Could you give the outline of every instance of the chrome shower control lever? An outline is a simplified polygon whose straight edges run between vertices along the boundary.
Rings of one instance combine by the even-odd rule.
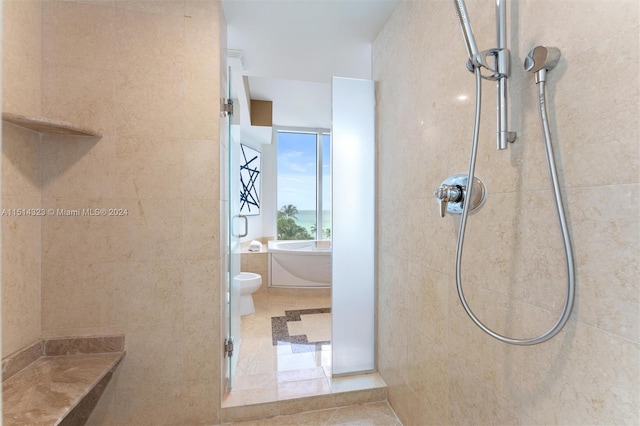
[[[447,208],[449,202],[461,202],[463,195],[463,188],[457,185],[448,185],[443,183],[434,193],[434,196],[438,199],[439,203],[440,211],[440,217],[444,218],[446,214]]]
[[[484,202],[486,198],[486,188],[482,181],[478,178],[474,177],[473,185],[470,197],[467,190],[468,184],[468,175],[464,174],[459,174],[447,178],[434,193],[435,198],[438,200],[440,209],[440,216],[444,218],[447,211],[450,213],[461,214],[464,201],[468,199],[470,203],[469,210],[470,212],[480,207]]]

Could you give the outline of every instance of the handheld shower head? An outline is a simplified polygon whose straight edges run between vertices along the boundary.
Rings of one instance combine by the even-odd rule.
[[[454,0],[454,4],[456,12],[465,43],[465,44],[469,58],[473,63],[475,57],[479,52],[475,40],[464,1],[465,0]]]
[[[554,47],[540,46],[536,46],[530,51],[525,60],[524,65],[525,71],[535,73],[536,79],[536,83],[538,83],[545,80],[546,76],[546,71],[553,69],[557,64],[561,56],[560,50]]]

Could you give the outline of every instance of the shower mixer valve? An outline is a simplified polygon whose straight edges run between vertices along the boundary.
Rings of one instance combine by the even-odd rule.
[[[462,202],[463,198],[463,188],[458,185],[448,185],[443,183],[435,192],[434,195],[438,200],[440,209],[440,216],[445,217],[447,209],[448,203],[458,203]]]
[[[447,212],[458,214],[462,213],[465,199],[470,201],[469,211],[471,212],[480,207],[484,202],[486,198],[486,189],[484,184],[479,178],[475,177],[473,186],[471,196],[467,196],[468,175],[464,174],[459,174],[447,178],[434,193],[435,198],[438,200],[440,209],[440,216],[444,218]]]

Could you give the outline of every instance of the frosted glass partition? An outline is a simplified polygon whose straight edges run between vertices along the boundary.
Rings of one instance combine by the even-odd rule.
[[[332,367],[334,375],[368,371],[375,369],[374,350],[375,329],[374,324],[375,300],[374,288],[375,230],[375,101],[373,81],[333,77],[332,88],[332,136],[333,140],[332,163],[332,351]]]

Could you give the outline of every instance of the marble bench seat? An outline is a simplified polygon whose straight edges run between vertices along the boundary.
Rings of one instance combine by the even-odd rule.
[[[60,339],[39,342],[3,361],[3,425],[28,425],[32,426],[57,425],[79,425],[84,423],[98,400],[117,366],[124,356],[124,336],[111,336],[106,338]],[[5,371],[9,377],[4,377]]]

